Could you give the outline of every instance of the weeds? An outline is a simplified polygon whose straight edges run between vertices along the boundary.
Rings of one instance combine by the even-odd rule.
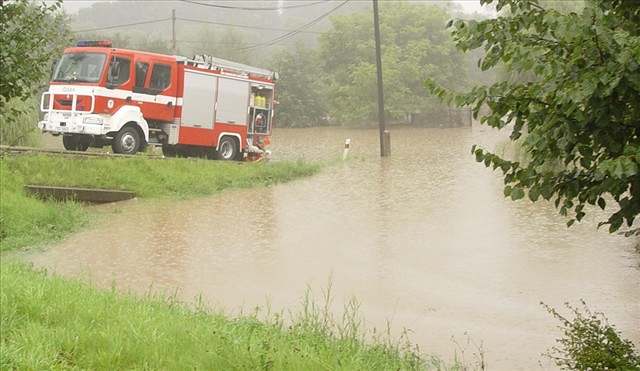
[[[541,303],[551,315],[561,322],[560,328],[563,333],[563,337],[557,340],[558,345],[550,349],[545,355],[554,361],[556,365],[562,369],[573,370],[640,370],[640,356],[635,349],[632,342],[622,338],[620,333],[608,321],[604,314],[600,312],[592,312],[587,306],[585,301],[581,301],[582,309],[574,307],[567,303],[565,305],[573,315],[574,319],[569,319],[561,314],[555,309],[545,304]]]
[[[24,100],[20,98],[12,98],[4,104],[0,101],[0,140],[0,144],[28,146],[36,146],[40,140],[40,133],[36,125],[39,119],[38,108],[38,103],[36,98],[31,98]],[[5,100],[5,98],[0,96],[0,100]]]
[[[483,371],[487,369],[487,364],[484,346],[482,340],[478,345],[469,335],[465,333],[466,344],[461,345],[453,336],[451,340],[455,346],[454,363],[462,365],[462,370],[478,370]],[[467,350],[471,346],[473,350],[471,355],[473,360],[470,367],[470,362],[466,359]]]

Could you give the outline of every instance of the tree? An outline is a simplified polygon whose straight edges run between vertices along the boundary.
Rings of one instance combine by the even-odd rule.
[[[65,16],[60,10],[61,1],[59,0],[50,5],[24,0],[17,0],[0,5],[0,65],[2,69],[0,76],[0,143],[14,145],[34,144],[37,117],[36,104],[34,97],[49,74],[52,63],[69,40]]]
[[[205,54],[241,63],[248,63],[249,51],[245,48],[248,46],[242,34],[231,29],[226,30],[220,33],[214,31],[208,27],[204,27],[200,29],[195,45],[193,48],[194,54]]]
[[[460,87],[466,85],[464,55],[457,51],[450,36],[443,27],[450,15],[446,9],[433,5],[415,5],[404,3],[382,4],[380,17],[383,54],[382,58],[386,113],[391,118],[402,118],[411,113],[424,112],[440,108],[440,103],[425,92],[422,83],[426,78],[436,76],[437,81],[450,87]],[[331,115],[340,123],[373,123],[377,116],[376,73],[371,11],[332,17],[332,29],[320,37],[320,55],[329,88]]]
[[[169,55],[173,54],[170,45],[170,41],[160,38],[153,36],[148,35],[134,40],[134,45],[132,49],[149,52]]]
[[[523,198],[526,191],[531,201],[555,199],[555,204],[561,214],[569,217],[568,226],[584,218],[587,204],[597,205],[603,209],[612,198],[616,207],[600,225],[607,224],[610,232],[616,232],[624,223],[631,228],[640,210],[640,39],[640,3],[620,0],[591,0],[579,12],[563,12],[542,6],[535,0],[496,0],[496,9],[508,8],[508,15],[481,21],[454,20],[449,23],[457,46],[464,51],[483,48],[486,56],[478,62],[484,71],[502,64],[512,73],[531,76],[525,81],[501,81],[488,86],[477,86],[462,94],[453,93],[429,79],[426,85],[429,91],[449,103],[461,106],[473,106],[476,117],[483,104],[490,108],[490,113],[480,119],[483,124],[511,131],[510,140],[522,139],[522,145],[528,156],[528,161],[514,161],[503,158],[485,149],[474,146],[472,150],[477,160],[504,173],[504,194],[514,200]],[[482,0],[489,4],[495,0]]]
[[[323,72],[320,66],[317,50],[308,49],[298,42],[292,52],[284,50],[275,55],[271,63],[273,69],[279,73],[276,93],[279,104],[276,111],[278,126],[295,127],[304,127],[317,126],[325,123],[325,118],[327,114],[326,93],[326,87],[321,77]]]
[[[0,63],[2,70],[0,77],[0,96],[4,99],[0,102],[5,102],[12,98],[17,97],[25,98],[31,96],[42,81],[43,77],[48,75],[53,58],[58,55],[61,49],[68,40],[67,36],[69,32],[66,26],[64,15],[59,11],[62,1],[58,0],[49,6],[43,2],[39,4],[26,0],[16,0],[0,6],[0,24],[2,28],[0,38]]]

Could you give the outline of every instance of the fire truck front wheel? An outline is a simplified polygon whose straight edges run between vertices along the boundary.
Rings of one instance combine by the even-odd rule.
[[[132,155],[138,152],[141,147],[141,137],[139,132],[135,128],[130,126],[126,126],[120,130],[114,138],[112,144],[112,148],[114,153],[125,154]]]
[[[63,145],[66,150],[79,151],[86,151],[91,143],[91,137],[82,135],[63,135]]]
[[[68,135],[64,135],[62,139],[63,139],[63,145],[66,151],[67,150],[71,150],[75,151],[77,146],[77,140],[75,136]]]
[[[217,151],[217,155],[218,159],[223,160],[238,160],[240,153],[239,144],[236,138],[228,136],[224,136],[220,141]]]

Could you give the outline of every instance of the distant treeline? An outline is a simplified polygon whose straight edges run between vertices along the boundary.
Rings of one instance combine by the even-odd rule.
[[[370,10],[346,15],[335,16],[331,20],[331,29],[319,37],[319,47],[309,48],[300,44],[290,50],[285,50],[274,57],[271,67],[280,72],[281,77],[278,87],[278,125],[296,127],[324,125],[353,125],[358,126],[375,125],[377,121],[377,90],[372,18]],[[445,25],[453,16],[447,9],[436,5],[399,3],[383,4],[381,9],[381,30],[385,110],[388,121],[437,126],[450,125],[444,122],[436,124],[424,121],[426,117],[447,117],[447,108],[428,95],[423,83],[427,77],[433,77],[449,88],[467,88],[476,74],[473,57],[463,54],[456,50]]]
[[[295,29],[332,7],[317,9],[313,7],[303,8],[293,13],[287,9],[282,16],[227,11],[228,18],[205,7],[182,4],[177,9],[177,53],[188,56],[201,53],[278,70],[280,77],[276,92],[278,103],[276,125],[282,127],[305,127],[325,125],[356,126],[376,125],[377,119],[376,76],[371,3],[352,2],[309,30],[323,33],[299,33],[295,38],[270,46],[254,47],[283,33],[197,23],[186,21],[195,18],[228,23],[287,29]],[[451,115],[450,109],[428,95],[423,83],[427,77],[435,78],[445,86],[462,90],[473,84],[491,79],[493,75],[480,73],[476,65],[479,54],[463,54],[455,48],[446,25],[449,20],[461,15],[454,6],[446,3],[422,4],[399,2],[382,2],[380,11],[383,57],[385,108],[388,121],[430,126],[457,125],[453,122],[445,122]],[[115,47],[136,49],[169,54],[173,54],[169,21],[132,27],[99,29],[129,22],[131,13],[146,14],[140,21],[167,18],[175,5],[166,4],[156,7],[127,3],[97,3],[84,9],[71,19],[73,26],[75,39],[111,38]]]

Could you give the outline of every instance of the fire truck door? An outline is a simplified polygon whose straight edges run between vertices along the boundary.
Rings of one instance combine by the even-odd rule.
[[[176,94],[175,67],[168,63],[154,61],[151,57],[143,55],[137,55],[135,61],[135,76],[133,86],[133,94],[132,98],[135,103],[139,105],[144,117],[148,119],[163,121],[173,121],[175,108],[177,101]]]
[[[131,90],[132,83],[131,72],[131,56],[126,54],[114,53],[111,57],[108,72],[106,86],[110,89],[114,89]]]
[[[131,97],[132,103],[139,106],[145,118],[150,118],[153,107],[149,102],[151,97],[147,88],[147,82],[149,78],[152,63],[148,56],[140,55],[136,55],[134,62],[134,72],[133,87],[132,91],[133,93]]]
[[[176,63],[154,62],[151,68],[150,76],[148,78],[148,88],[151,94],[155,94],[155,106],[152,118],[164,121],[172,121],[174,117],[174,113],[177,101],[177,94]]]

